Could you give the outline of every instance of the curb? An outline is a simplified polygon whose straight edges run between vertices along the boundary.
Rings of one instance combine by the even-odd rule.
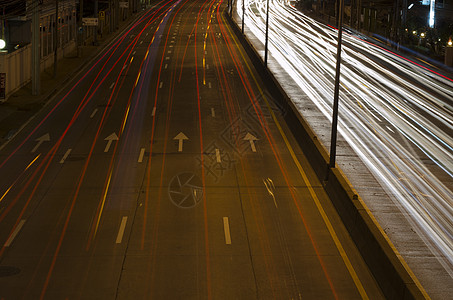
[[[267,87],[273,96],[288,113],[285,118],[289,127],[318,178],[323,184],[324,189],[334,205],[344,224],[365,261],[387,299],[403,300],[416,299],[430,299],[430,298],[413,273],[357,193],[339,168],[329,169],[329,180],[325,182],[325,176],[328,169],[329,157],[328,152],[317,138],[307,121],[302,117],[293,103],[274,76],[264,65],[258,53],[251,43],[242,33],[240,28],[229,15],[225,13],[226,18],[264,82],[268,83]]]

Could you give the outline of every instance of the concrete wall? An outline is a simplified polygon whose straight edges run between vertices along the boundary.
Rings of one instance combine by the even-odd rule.
[[[30,44],[11,53],[0,53],[0,73],[6,73],[6,99],[17,90],[31,81],[31,44]],[[58,54],[58,59],[60,59],[76,49],[75,41],[70,41],[63,49],[59,49]],[[52,53],[41,59],[41,71],[45,70],[53,65],[54,58],[54,54]]]

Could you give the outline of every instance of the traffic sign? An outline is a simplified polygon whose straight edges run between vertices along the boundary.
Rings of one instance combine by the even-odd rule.
[[[82,25],[85,26],[98,26],[98,18],[82,18]]]

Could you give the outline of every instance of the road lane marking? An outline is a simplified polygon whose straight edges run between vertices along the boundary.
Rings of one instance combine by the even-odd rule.
[[[134,56],[132,56],[130,61],[130,65],[134,59]]]
[[[164,69],[167,69],[168,65],[169,64],[165,64]]]
[[[144,156],[145,152],[145,148],[141,148],[140,154],[138,160],[139,163],[142,163],[143,161]]]
[[[211,87],[211,82],[208,82],[208,86],[211,90],[212,85]]]
[[[392,133],[396,133],[388,126],[386,126],[388,130],[392,132]]]
[[[126,216],[125,215],[122,219],[121,223],[116,240],[116,244],[120,244],[122,241],[122,240],[124,233],[128,217]]]
[[[178,152],[182,152],[183,148],[183,142],[184,140],[188,140],[188,138],[184,133],[180,132],[180,133],[172,139],[177,140],[178,140]]]
[[[167,60],[169,60],[171,58],[167,56],[166,59]]]
[[[230,243],[231,245],[231,239],[229,223],[228,217],[223,217],[224,230],[225,236],[225,243],[229,245]]]
[[[71,153],[72,149],[68,149],[60,161],[60,164],[63,164],[69,155]]]
[[[110,148],[112,143],[114,140],[117,141],[119,139],[116,133],[115,132],[113,133],[104,139],[106,142],[107,140],[107,144],[104,150],[104,152],[108,152]]]
[[[163,82],[160,82],[159,88],[162,88]]]
[[[123,71],[125,69],[127,65],[125,64],[122,69]]]
[[[95,108],[90,116],[90,118],[93,118],[97,112],[98,111],[97,107],[96,110]]]
[[[339,252],[360,294],[363,299],[368,299],[368,296],[344,249],[337,236],[335,231],[328,218],[310,182],[294,152],[282,128],[269,104],[269,103],[249,65],[242,50],[238,46],[238,50],[240,53],[242,58],[246,65],[248,70],[261,94],[272,117],[290,153],[292,158],[296,165],[299,172],[302,176],[304,181],[307,186],[312,197],[320,213]],[[239,44],[237,40],[229,27],[226,28],[235,42]],[[226,22],[224,16],[222,16],[223,21]],[[419,283],[417,286],[421,286]]]
[[[221,162],[220,150],[219,149],[215,149],[216,157],[216,159],[217,163],[221,163]]]
[[[114,87],[115,83],[114,81],[110,86],[109,89],[112,89]]]
[[[152,114],[150,115],[154,117],[156,112],[156,107],[153,107]]]
[[[143,42],[144,41],[140,41],[140,46]]]
[[[4,246],[5,247],[9,247],[15,238],[16,237],[23,226],[25,222],[25,219],[22,219],[14,230],[13,232],[5,243]]]
[[[244,138],[242,139],[246,141],[248,140],[250,143],[251,148],[252,152],[256,152],[256,150],[255,141],[258,140],[256,137],[248,132]]]
[[[211,116],[214,117],[215,117],[215,109],[213,108],[211,108]]]
[[[206,64],[206,69],[210,70],[209,69],[209,64]]]
[[[33,153],[37,151],[37,150],[40,146],[41,144],[45,142],[49,142],[50,141],[50,137],[49,133],[47,133],[40,137],[35,140],[37,142],[38,142],[34,148],[33,148],[31,152]]]

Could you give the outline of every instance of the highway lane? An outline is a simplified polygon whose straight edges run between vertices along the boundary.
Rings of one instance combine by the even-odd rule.
[[[5,276],[0,277],[0,299],[75,298],[118,299],[143,298],[293,298],[328,299],[383,298],[379,290],[293,137],[284,123],[284,112],[273,101],[223,19],[224,3],[217,1],[161,1],[154,9],[142,13],[134,28],[128,29],[103,52],[98,62],[57,107],[50,105],[24,128],[14,140],[1,150],[2,199],[0,203],[0,240],[3,245],[0,254],[0,269]],[[50,140],[35,140],[49,132]],[[53,106],[55,110],[41,122]]]
[[[429,69],[425,64],[417,63],[384,48],[370,43],[362,37],[345,34],[342,55],[343,59],[340,95],[340,133],[374,175],[395,202],[407,212],[419,233],[452,276],[452,231],[451,223],[452,211],[453,168],[452,120],[453,80],[440,73]],[[283,1],[271,1],[269,51],[325,117],[330,121],[336,58],[336,30],[306,17]],[[246,24],[259,40],[264,40],[265,1],[246,1]],[[240,0],[237,5],[237,15],[242,17],[242,5]],[[303,109],[303,101],[295,103]]]

